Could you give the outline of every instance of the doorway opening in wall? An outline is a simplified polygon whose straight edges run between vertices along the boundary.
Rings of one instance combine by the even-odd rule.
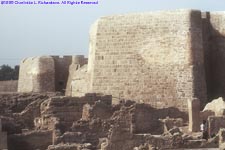
[[[64,86],[64,82],[63,81],[59,81],[58,83],[59,91],[63,93],[64,95],[65,93]]]

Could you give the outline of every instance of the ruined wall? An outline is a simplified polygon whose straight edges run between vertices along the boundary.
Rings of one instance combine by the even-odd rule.
[[[86,94],[85,96],[81,97],[57,97],[51,98],[41,104],[41,117],[35,119],[35,124],[37,128],[43,129],[47,129],[51,130],[55,128],[56,123],[60,123],[60,125],[63,129],[64,130],[68,130],[72,126],[73,122],[78,120],[82,118],[83,108],[84,104],[91,104],[93,105],[96,101],[100,101],[108,105],[111,105],[112,98],[110,95],[102,96],[104,95],[92,94]]]
[[[92,26],[90,36],[90,45],[88,71],[90,74],[90,91],[108,94],[112,94],[116,101],[123,98],[135,100],[141,102],[149,103],[155,107],[161,108],[166,107],[176,107],[182,110],[187,110],[187,99],[199,98],[204,103],[206,99],[206,90],[204,68],[202,40],[202,31],[201,12],[189,10],[179,10],[175,11],[153,12],[102,17]]]
[[[74,72],[85,64],[87,64],[87,60],[88,59],[83,56],[77,55],[79,56],[65,56],[61,57],[57,56],[44,56],[24,59],[21,63],[21,66],[19,76],[18,91],[21,92],[56,92],[54,91],[65,93],[69,93],[66,95],[71,96],[71,83],[73,78]],[[70,93],[66,92],[69,91]]]
[[[8,149],[7,148],[7,133],[6,132],[2,132],[2,123],[0,118],[0,150]]]
[[[16,80],[10,80],[8,81],[0,81],[0,92],[16,92],[18,87],[18,81]]]
[[[42,150],[46,150],[48,146],[52,144],[52,131],[35,131],[26,133],[18,134],[14,134],[9,136],[9,142],[8,140],[9,146],[9,150],[35,150],[37,149]]]
[[[87,92],[88,82],[87,69],[87,65],[84,64],[87,64],[88,59],[86,58],[82,55],[77,55],[72,58],[72,62],[69,68],[69,75],[66,88],[66,92],[65,95],[68,96],[84,96]]]
[[[66,86],[69,74],[69,66],[71,65],[72,61],[72,56],[65,56],[61,57],[57,56],[52,56],[54,60],[55,66],[55,91],[58,91],[65,92],[66,88]]]
[[[27,58],[23,60],[22,61],[20,65],[19,77],[18,86],[18,92],[51,92],[55,91],[55,75],[55,66],[53,58],[48,56],[43,56],[41,57],[33,57]]]

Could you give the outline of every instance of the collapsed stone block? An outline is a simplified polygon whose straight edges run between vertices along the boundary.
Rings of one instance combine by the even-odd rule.
[[[225,116],[211,116],[208,118],[208,122],[209,134],[210,136],[214,136],[219,132],[220,128],[225,128]],[[221,133],[223,131],[222,129]]]
[[[181,118],[171,118],[167,117],[166,119],[160,119],[161,123],[162,121],[164,125],[164,132],[166,132],[175,127],[182,127],[183,125],[183,119]]]
[[[206,105],[203,111],[203,112],[206,111],[211,111],[215,113],[215,116],[221,116],[225,114],[225,103],[222,97],[219,98],[214,100]]]

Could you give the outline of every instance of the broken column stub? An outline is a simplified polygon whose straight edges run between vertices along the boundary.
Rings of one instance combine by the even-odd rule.
[[[200,125],[199,119],[200,119],[199,115],[200,111],[200,100],[195,98],[196,99],[189,99],[188,101],[188,105],[189,121],[189,131],[194,132],[198,132],[200,127],[199,125]]]

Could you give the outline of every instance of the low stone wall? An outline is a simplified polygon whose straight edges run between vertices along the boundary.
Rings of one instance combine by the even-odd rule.
[[[83,97],[57,97],[51,98],[41,104],[41,117],[35,119],[35,126],[40,129],[51,129],[49,130],[55,129],[55,125],[60,127],[57,127],[64,130],[67,130],[72,126],[73,122],[78,120],[82,118],[83,108],[84,104],[89,104],[94,105],[95,102],[100,101],[105,104],[107,105],[111,105],[112,100],[112,96],[110,95],[102,96],[104,95],[100,95],[93,93],[95,94],[87,94]],[[56,125],[56,124],[60,122],[60,124]]]
[[[46,150],[48,146],[52,144],[52,131],[33,131],[35,132],[31,132],[20,134],[10,135],[9,138],[9,142],[8,140],[9,145],[9,149],[12,150],[35,150],[37,149],[42,150]]]
[[[208,118],[209,134],[210,135],[212,136],[215,135],[219,132],[220,128],[225,128],[225,116],[211,116]]]
[[[18,81],[16,80],[11,80],[7,81],[0,81],[0,92],[16,92],[17,90],[18,85]]]
[[[6,132],[2,132],[2,128],[1,119],[0,120],[0,150],[8,149],[7,148],[7,133]]]

